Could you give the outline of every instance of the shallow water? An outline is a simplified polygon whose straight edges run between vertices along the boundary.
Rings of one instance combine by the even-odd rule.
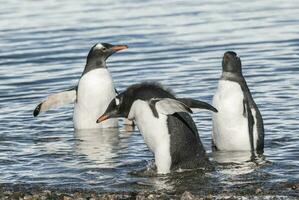
[[[0,156],[0,184],[42,185],[46,187],[97,189],[99,191],[165,191],[172,194],[188,190],[194,193],[211,192],[223,193],[227,192],[238,193],[242,187],[254,191],[258,187],[270,191],[278,188],[287,195],[297,195],[297,191],[279,187],[280,183],[299,182],[299,136],[298,132],[299,122],[299,72],[299,4],[294,1],[262,1],[254,0],[249,2],[229,1],[203,1],[199,3],[192,1],[120,1],[84,1],[73,3],[73,1],[48,1],[8,1],[0,9]],[[169,87],[181,97],[190,97],[211,102],[221,71],[221,57],[226,50],[234,50],[239,54],[243,62],[243,71],[255,100],[259,107],[264,119],[266,133],[264,158],[257,163],[245,162],[248,155],[224,153],[211,153],[211,116],[208,112],[193,115],[205,147],[211,159],[217,163],[215,171],[204,174],[194,171],[159,177],[139,176],[133,173],[149,166],[152,158],[137,129],[131,131],[121,123],[120,129],[100,131],[74,132],[72,121],[72,106],[50,111],[36,118],[32,116],[33,109],[47,95],[70,88],[76,84],[85,64],[85,58],[91,46],[98,42],[108,42],[114,44],[127,44],[130,48],[109,58],[108,65],[119,92],[134,83],[145,81],[158,81]],[[232,159],[238,163],[230,164]]]

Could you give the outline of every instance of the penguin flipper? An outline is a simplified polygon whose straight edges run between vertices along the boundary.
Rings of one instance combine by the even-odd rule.
[[[253,127],[255,122],[254,121],[254,120],[251,110],[249,103],[245,98],[243,101],[243,109],[244,107],[243,116],[246,117],[248,120],[248,130],[250,142],[251,150],[253,153],[254,149]]]
[[[154,117],[159,118],[159,116],[158,112],[156,108],[156,105],[157,101],[160,101],[156,99],[151,99],[149,102],[149,106],[154,116]]]
[[[74,90],[70,90],[57,93],[49,96],[43,101],[34,109],[33,114],[34,117],[38,116],[40,112],[44,112],[52,108],[56,108],[74,102],[76,99],[76,89],[72,89]]]
[[[258,137],[257,143],[256,150],[258,154],[262,154],[264,149],[264,131],[263,120],[261,115],[258,109],[256,111],[256,117],[257,121],[255,122],[257,127]]]
[[[182,122],[195,136],[199,139],[199,138],[196,127],[192,126],[192,123],[186,119],[186,115],[185,117],[184,114],[189,113],[193,113],[191,109],[185,104],[183,102],[176,100],[178,99],[164,98],[153,98],[149,100],[149,105],[155,117],[158,118],[158,114],[171,115],[173,116]]]
[[[177,98],[177,100],[183,103],[189,107],[190,108],[195,108],[208,110],[216,113],[219,111],[216,108],[209,104],[205,102],[197,100],[190,98]]]
[[[257,133],[258,137],[257,139],[256,150],[258,154],[262,154],[263,153],[264,145],[264,131],[263,120],[260,112],[252,97],[249,89],[245,80],[244,78],[241,83],[241,86],[243,91],[245,95],[245,102],[243,102],[243,105],[247,105],[246,108],[244,106],[244,110],[249,108],[248,112],[251,117],[250,118],[248,121],[249,128],[249,132],[251,129],[252,131],[253,132],[253,126],[255,125],[257,129]],[[254,109],[255,111],[255,116],[252,115],[251,109]],[[253,134],[252,132],[252,137],[253,139]],[[244,111],[243,114],[244,116]]]
[[[153,98],[149,100],[149,105],[155,117],[158,118],[158,113],[160,113],[166,115],[171,115],[178,112],[183,112],[192,113],[192,110],[186,105],[182,102],[175,99],[167,98]]]

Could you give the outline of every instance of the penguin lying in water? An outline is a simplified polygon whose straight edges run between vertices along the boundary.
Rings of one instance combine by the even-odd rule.
[[[198,108],[218,112],[215,108],[207,103],[189,98],[177,98],[169,91],[157,84],[151,83],[142,83],[133,85],[128,88],[113,99],[105,112],[97,121],[99,123],[111,118],[123,117],[134,121],[138,127],[147,145],[154,155],[157,172],[163,174],[168,173],[172,170],[181,169],[204,168],[211,167],[198,134],[196,126],[189,113],[193,113],[190,108]]]
[[[255,150],[259,153],[263,153],[264,143],[264,133],[263,120],[259,110],[253,99],[242,73],[241,61],[235,52],[229,51],[224,54],[222,64],[223,71],[219,83],[218,88],[213,98],[213,106],[218,109],[218,113],[213,115],[213,129],[212,138],[215,149],[226,151],[239,151],[246,150],[254,152]]]
[[[44,112],[54,107],[59,107],[69,103],[75,102],[74,108],[73,119],[75,129],[89,129],[113,127],[117,127],[118,123],[117,119],[111,119],[102,124],[97,124],[96,120],[99,115],[103,114],[110,102],[116,95],[116,91],[110,74],[107,68],[106,63],[107,58],[118,51],[128,48],[128,45],[113,45],[106,43],[100,43],[95,45],[91,48],[87,57],[85,68],[80,78],[77,86],[73,89],[55,94],[49,96],[35,108],[33,115],[36,117],[40,112]]]

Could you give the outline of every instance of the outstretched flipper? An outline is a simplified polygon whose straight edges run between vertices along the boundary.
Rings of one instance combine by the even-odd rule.
[[[55,108],[60,107],[67,104],[72,103],[76,100],[76,93],[77,93],[76,89],[66,91],[57,93],[49,96],[43,101],[34,109],[33,114],[34,117],[38,116],[40,112],[44,112],[52,108]]]
[[[186,121],[181,115],[180,112],[191,113],[192,113],[192,110],[186,105],[182,102],[175,99],[167,98],[153,98],[149,100],[149,105],[152,111],[154,116],[157,118],[159,118],[159,114],[170,115],[174,116],[175,117],[185,124],[197,137],[197,132],[194,132],[194,128],[193,130],[191,126],[190,128],[190,122]]]
[[[192,113],[192,110],[186,105],[182,102],[174,99],[168,98],[153,98],[149,100],[149,105],[152,111],[154,116],[157,118],[159,117],[158,113],[160,113],[166,115],[171,115],[178,112],[183,112]]]
[[[154,116],[157,118],[159,117],[158,113],[164,114],[167,115],[171,115],[178,112],[182,112],[193,113],[191,109],[189,108],[196,108],[209,110],[213,112],[218,112],[216,108],[207,103],[189,98],[179,98],[175,99],[167,98],[153,98],[149,100],[149,105],[152,111]]]
[[[190,98],[177,98],[177,100],[183,103],[190,108],[195,108],[209,110],[213,112],[218,112],[216,108],[215,108],[211,105],[205,102],[197,100]]]
[[[161,98],[153,98],[149,100],[149,105],[152,111],[154,116],[159,119],[159,114],[170,115],[174,116],[178,119],[183,123],[194,133],[196,137],[198,137],[197,130],[195,132],[191,125],[190,127],[190,122],[186,121],[185,117],[182,116],[182,112],[187,113],[193,113],[190,107],[210,110],[214,112],[218,111],[212,106],[204,102],[203,102],[188,98],[181,99]]]

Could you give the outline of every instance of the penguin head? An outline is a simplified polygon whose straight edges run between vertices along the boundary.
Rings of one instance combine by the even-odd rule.
[[[122,117],[127,118],[132,118],[134,117],[129,115],[133,114],[135,112],[130,113],[133,108],[132,108],[135,101],[140,100],[144,101],[148,101],[153,98],[175,98],[173,94],[168,90],[163,88],[160,84],[148,82],[142,82],[144,83],[136,84],[132,85],[129,87],[123,92],[118,95],[112,100],[104,113],[97,121],[97,123],[99,123],[107,119],[112,118]]]
[[[241,62],[240,58],[239,58],[235,52],[231,51],[226,51],[228,52],[225,52],[223,57],[222,64],[223,72],[241,73],[242,73]]]
[[[122,117],[127,118],[128,116],[132,105],[135,100],[129,97],[126,92],[124,92],[118,95],[111,101],[103,115],[98,118],[97,123],[99,123],[106,120],[110,118],[115,118]]]
[[[99,68],[107,66],[105,64],[105,63],[108,57],[115,53],[116,52],[125,49],[129,48],[128,47],[127,45],[114,45],[106,43],[97,43],[99,44],[95,44],[90,50],[88,54],[86,63],[86,67]]]

